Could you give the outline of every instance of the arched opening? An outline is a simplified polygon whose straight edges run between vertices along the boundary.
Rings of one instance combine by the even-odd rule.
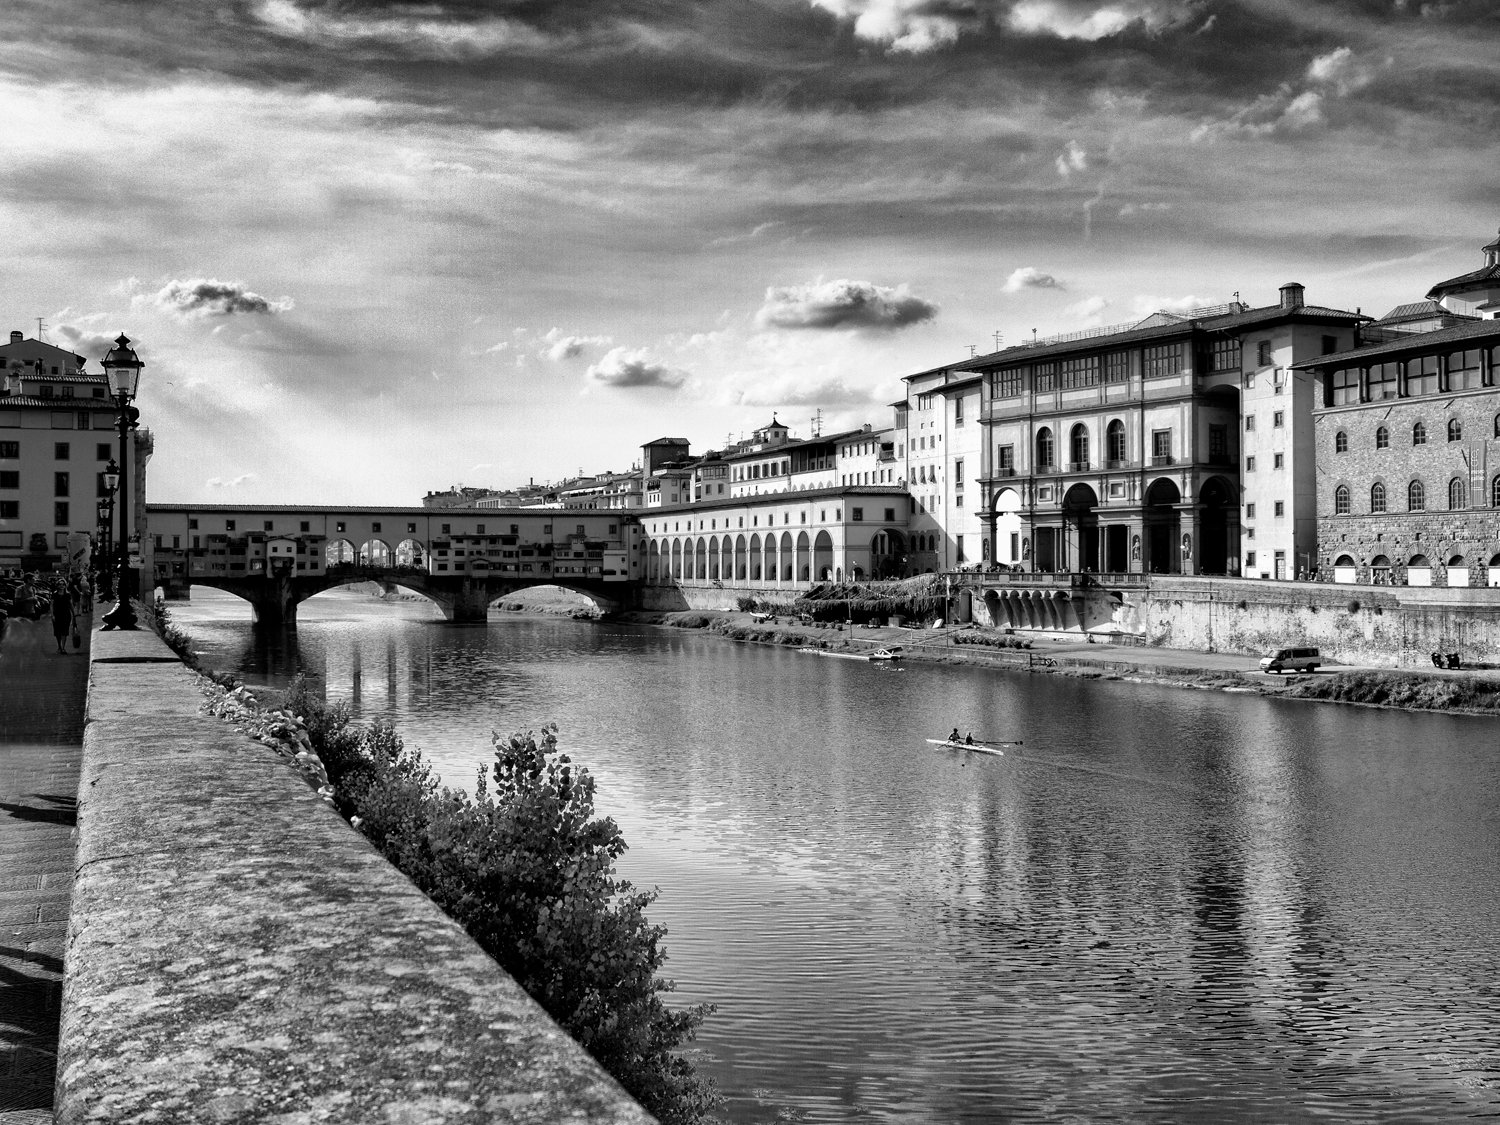
[[[325,547],[325,562],[328,569],[333,569],[337,567],[353,567],[358,556],[358,552],[352,542],[346,539],[335,539],[328,542]]]
[[[758,581],[762,580],[763,568],[762,543],[758,534],[753,534],[749,541],[749,581]]]
[[[1487,565],[1486,581],[1486,585],[1490,587],[1500,587],[1500,552],[1491,557]]]
[[[708,558],[707,541],[701,537],[696,542],[694,552],[692,577],[698,580],[703,580],[707,578],[707,564]]]
[[[379,539],[371,539],[361,544],[358,554],[358,565],[365,567],[385,568],[390,566],[393,554],[388,544]]]
[[[1037,431],[1035,441],[1035,463],[1037,471],[1045,472],[1055,469],[1055,443],[1052,431],[1049,427],[1043,427]]]
[[[1090,444],[1088,428],[1082,423],[1077,423],[1071,429],[1069,439],[1070,471],[1077,472],[1087,471],[1090,460]]]
[[[1198,545],[1197,554],[1198,572],[1205,574],[1225,574],[1229,572],[1231,558],[1237,562],[1239,553],[1238,532],[1238,507],[1233,487],[1224,477],[1214,476],[1205,481],[1199,493]]]
[[[781,581],[790,582],[794,579],[796,557],[794,553],[792,538],[788,532],[783,532],[780,539]]]
[[[743,581],[747,579],[748,572],[747,567],[747,549],[746,538],[742,535],[738,535],[734,543],[734,573],[736,581]]]
[[[1470,571],[1464,556],[1460,554],[1454,554],[1447,559],[1446,570],[1446,582],[1449,587],[1456,588],[1462,588],[1470,586]]]
[[[1145,539],[1144,569],[1149,573],[1180,573],[1182,568],[1179,554],[1181,529],[1180,511],[1181,495],[1176,483],[1166,478],[1159,478],[1147,488],[1143,517],[1143,528]]]
[[[647,568],[647,581],[653,583],[659,581],[660,575],[661,557],[660,546],[657,540],[650,541]]]
[[[996,564],[1013,565],[1020,561],[1021,515],[1022,502],[1019,493],[1014,488],[1005,488],[1000,490],[994,498],[993,507],[995,514],[995,541],[992,554]]]
[[[1334,566],[1334,583],[1339,584],[1352,584],[1357,581],[1358,569],[1354,558],[1347,554],[1342,554],[1335,559]]]
[[[1406,581],[1407,585],[1417,587],[1430,587],[1432,583],[1432,572],[1430,563],[1426,555],[1420,554],[1415,554],[1408,560],[1407,567]]]
[[[832,538],[827,531],[819,531],[813,543],[813,572],[819,582],[833,581],[834,563],[834,551]]]
[[[1107,444],[1107,467],[1111,469],[1117,469],[1125,467],[1127,463],[1126,429],[1122,420],[1116,418],[1108,424],[1106,436]]]
[[[780,582],[780,561],[777,536],[773,533],[769,533],[765,539],[764,562],[764,577],[766,581]]]
[[[908,562],[905,538],[899,530],[884,528],[875,533],[870,542],[870,555],[871,577],[878,580],[905,577]],[[855,568],[854,577],[864,577],[859,568]]]
[[[409,538],[401,541],[397,546],[395,552],[395,565],[400,568],[416,568],[426,570],[426,554],[424,545],[418,541]]]
[[[811,562],[810,542],[806,532],[799,532],[796,542],[796,571],[797,581],[805,583],[810,582],[812,573]]]
[[[1061,547],[1056,562],[1058,570],[1097,571],[1101,569],[1099,553],[1100,544],[1096,509],[1098,504],[1097,495],[1089,485],[1079,483],[1070,487],[1063,500],[1063,531]]]
[[[720,546],[718,536],[713,536],[709,543],[708,552],[708,569],[706,577],[712,581],[720,580]]]
[[[671,549],[671,575],[674,580],[680,580],[683,575],[682,545],[680,540],[674,540]]]
[[[1372,585],[1389,585],[1391,580],[1391,567],[1389,558],[1381,553],[1373,558],[1370,565]]]
[[[719,576],[722,580],[733,581],[735,574],[734,568],[735,564],[733,545],[730,537],[726,535],[721,542],[718,562]]]

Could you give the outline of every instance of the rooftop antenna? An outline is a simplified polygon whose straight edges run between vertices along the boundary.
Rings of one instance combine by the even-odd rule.
[[[1003,334],[1000,330],[996,330],[993,334],[994,348],[997,352],[1001,349],[1003,341]]]
[[[816,437],[821,435],[822,415],[821,407],[816,409],[815,414],[811,420],[812,430],[812,436]]]
[[[1037,329],[1034,327],[1032,331],[1033,333],[1033,344],[1037,343]]]
[[[977,345],[972,344],[968,345],[970,354],[970,358],[974,358],[977,353]]]
[[[44,341],[44,331],[46,327],[43,318],[37,317],[37,339],[40,341]]]

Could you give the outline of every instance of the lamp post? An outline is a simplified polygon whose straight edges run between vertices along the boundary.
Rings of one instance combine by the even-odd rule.
[[[129,338],[122,333],[115,341],[115,346],[101,361],[111,394],[118,409],[119,453],[119,478],[121,485],[118,492],[119,536],[116,545],[116,605],[102,619],[104,629],[132,630],[137,628],[137,618],[130,604],[132,588],[129,578],[129,479],[127,445],[131,425],[138,413],[129,405],[136,395],[143,365],[136,354],[129,346]]]
[[[113,504],[112,497],[101,497],[97,503],[98,523],[99,533],[95,559],[95,577],[99,587],[99,593],[105,597],[111,596],[112,590],[107,578],[112,559],[110,528],[112,520]]]

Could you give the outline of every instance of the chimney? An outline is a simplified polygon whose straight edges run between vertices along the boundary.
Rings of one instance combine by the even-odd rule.
[[[12,330],[10,334],[10,343],[17,343],[23,341],[23,332],[19,330]]]
[[[1288,283],[1280,287],[1280,307],[1287,309],[1295,309],[1304,306],[1304,286],[1298,283]]]

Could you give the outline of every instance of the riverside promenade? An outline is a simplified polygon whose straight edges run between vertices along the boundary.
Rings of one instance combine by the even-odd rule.
[[[36,621],[11,619],[0,625],[0,1125],[38,1125],[52,1122],[63,964],[75,854],[75,809],[81,762],[91,632],[85,619],[79,622],[86,645],[80,650],[57,654],[49,617]]]

